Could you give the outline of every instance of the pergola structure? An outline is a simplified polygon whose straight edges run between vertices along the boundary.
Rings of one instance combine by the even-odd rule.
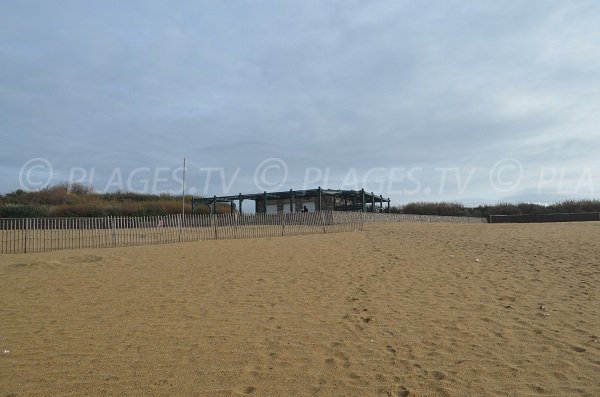
[[[309,203],[313,211],[331,210],[338,211],[361,211],[366,212],[369,204],[371,204],[372,211],[390,212],[390,199],[364,190],[340,190],[324,189],[320,187],[316,189],[283,191],[279,192],[267,192],[252,194],[243,194],[224,196],[215,196],[207,198],[192,198],[192,212],[198,204],[204,204],[209,206],[211,213],[215,213],[216,203],[229,203],[233,212],[236,207],[235,203],[237,200],[237,208],[241,214],[244,200],[253,200],[256,204],[255,211],[267,213],[270,208],[272,212],[295,212],[294,208],[299,209]],[[383,202],[387,203],[387,208],[383,207]],[[375,207],[379,203],[379,210]]]

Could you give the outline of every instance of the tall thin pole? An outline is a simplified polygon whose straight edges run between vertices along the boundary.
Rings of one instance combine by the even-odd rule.
[[[183,161],[183,168],[182,187],[182,215],[185,215],[185,180],[186,160],[184,156]]]

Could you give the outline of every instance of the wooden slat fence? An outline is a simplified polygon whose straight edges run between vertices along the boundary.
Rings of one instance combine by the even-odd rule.
[[[214,215],[176,215],[145,217],[62,218],[0,219],[0,254],[42,252],[66,249],[114,247],[221,239],[240,239],[340,232],[363,230],[364,223],[391,222],[445,223],[487,223],[485,218],[453,217],[400,214],[387,214],[352,212],[323,211],[310,213],[246,214],[233,213]]]
[[[360,213],[334,213],[330,211],[308,213],[248,214],[233,213],[214,215],[175,215],[148,217],[61,218],[0,219],[0,254],[42,252],[66,249],[114,247],[221,239],[237,239],[340,232],[362,230],[362,217]]]

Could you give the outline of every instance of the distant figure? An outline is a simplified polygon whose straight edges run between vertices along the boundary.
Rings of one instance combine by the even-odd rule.
[[[308,208],[304,205],[302,209],[302,212],[307,213],[305,212],[309,212]]]

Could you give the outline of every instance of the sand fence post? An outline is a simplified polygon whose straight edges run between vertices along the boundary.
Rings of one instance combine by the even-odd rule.
[[[8,245],[7,252],[10,253],[14,253],[15,245],[15,240],[14,242],[15,237],[14,232],[14,223],[15,221],[16,220],[12,219],[8,221],[9,225],[7,231],[7,235]]]
[[[166,232],[166,216],[162,215],[155,218],[158,222],[156,228],[157,226],[158,232],[159,244],[164,244],[166,241],[166,236],[165,238]]]
[[[214,233],[214,239],[217,240],[218,238],[217,221],[217,215],[215,214],[217,213],[209,215],[211,216],[211,221],[213,225]]]
[[[364,213],[362,210],[360,213],[360,231],[363,231],[364,225]]]
[[[3,237],[2,246],[2,253],[9,253],[9,230],[8,226],[9,222],[8,220],[2,220],[2,239]]]
[[[59,217],[55,220],[56,226],[56,250],[60,250],[64,249],[63,244],[64,244],[63,227],[62,221]]]
[[[11,239],[12,243],[12,253],[17,253],[18,245],[18,220],[13,220],[12,223],[12,235]]]
[[[111,226],[112,236],[112,240],[113,246],[116,246],[117,241],[116,238],[116,228],[114,216],[109,217],[109,218]]]
[[[181,242],[182,227],[182,223],[181,214],[178,214],[177,218],[178,224],[178,241]]]
[[[5,252],[6,254],[7,239],[6,226],[6,220],[0,220],[0,232],[2,236],[2,240],[0,242],[0,253],[4,254]]]
[[[82,233],[81,224],[81,220],[80,218],[76,218],[76,223],[78,231],[78,248],[81,248],[82,244]]]
[[[24,242],[24,253],[27,253],[28,234],[29,230],[29,219],[26,219],[24,223],[25,223]]]
[[[234,239],[235,237],[235,217],[234,219],[235,213],[231,212],[227,214],[227,222],[228,238],[230,239]]]
[[[167,213],[166,218],[165,225],[166,235],[166,239],[165,243],[172,243],[173,241],[173,232],[172,227],[173,229],[172,215]]]
[[[36,233],[37,227],[38,218],[32,218],[30,221],[32,239],[31,240],[31,249],[30,247],[31,252],[36,252],[37,250],[38,242],[39,238]]]
[[[117,231],[117,245],[126,245],[127,232],[126,231],[124,222],[124,218],[120,215],[117,219],[116,225]]]
[[[239,238],[239,229],[238,231],[239,225],[239,213],[232,213],[233,217],[234,233],[234,238],[237,239]]]

